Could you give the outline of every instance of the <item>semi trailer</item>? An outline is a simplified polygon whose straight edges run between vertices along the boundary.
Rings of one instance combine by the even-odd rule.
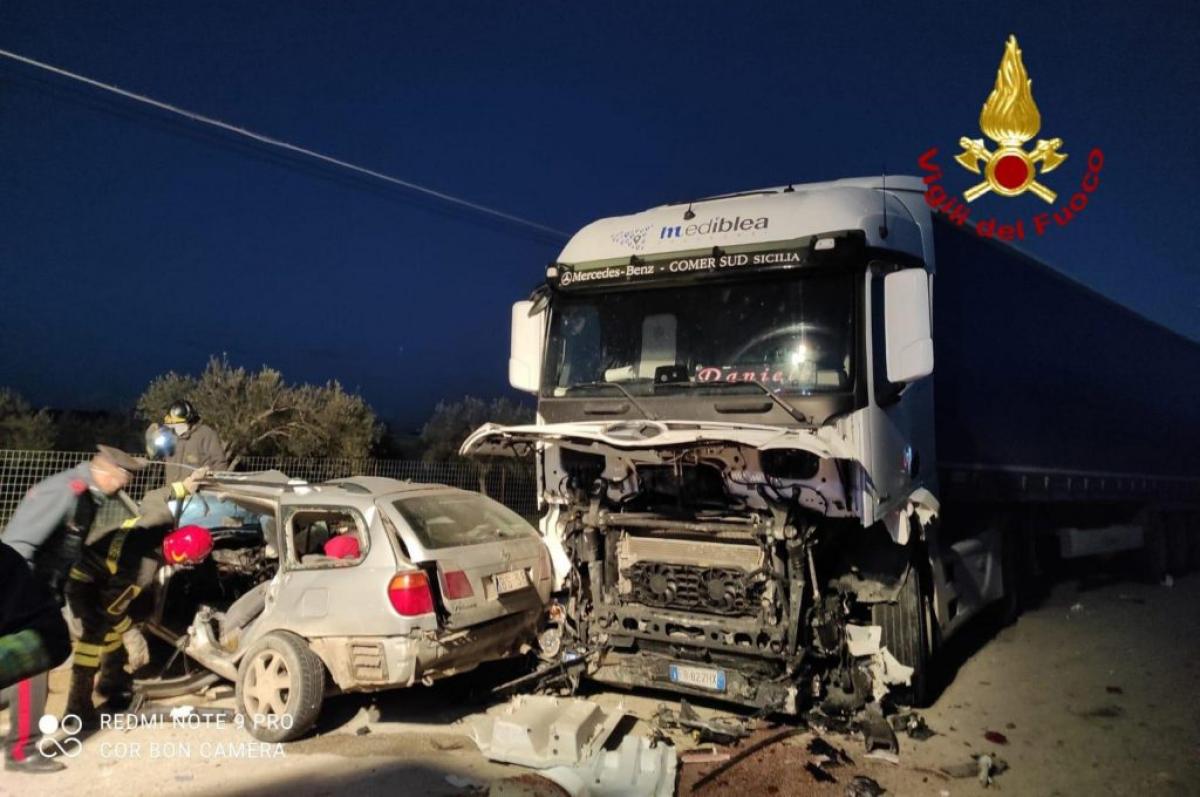
[[[1124,308],[1017,250],[931,213],[918,177],[849,179],[744,192],[596,221],[573,235],[529,299],[512,306],[510,384],[537,397],[537,423],[520,426],[485,425],[463,442],[464,455],[532,455],[537,466],[542,531],[552,552],[557,595],[542,653],[597,681],[714,697],[770,711],[797,712],[814,702],[851,709],[891,698],[921,705],[930,698],[930,666],[938,646],[989,606],[1010,614],[1020,607],[1022,572],[1049,543],[1056,558],[1123,552],[1143,560],[1152,577],[1185,571],[1200,557],[1200,346]]]

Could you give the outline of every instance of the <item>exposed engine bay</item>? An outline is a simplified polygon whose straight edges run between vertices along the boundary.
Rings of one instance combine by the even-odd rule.
[[[632,450],[560,439],[540,453],[553,526],[547,541],[559,543],[568,566],[549,649],[566,660],[587,660],[582,675],[614,685],[652,687],[725,699],[767,711],[796,713],[815,701],[849,711],[876,701],[886,692],[887,667],[850,653],[847,634],[873,624],[873,607],[893,601],[909,572],[910,548],[892,541],[882,523],[864,530],[853,506],[855,463],[796,448],[760,448],[726,441]],[[892,675],[908,668],[890,656]]]

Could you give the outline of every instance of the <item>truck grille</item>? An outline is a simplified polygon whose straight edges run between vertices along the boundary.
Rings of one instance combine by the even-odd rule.
[[[622,574],[632,584],[632,596],[635,601],[650,606],[734,616],[755,614],[760,606],[762,585],[747,578],[746,572],[738,569],[684,565],[647,561],[638,561]]]

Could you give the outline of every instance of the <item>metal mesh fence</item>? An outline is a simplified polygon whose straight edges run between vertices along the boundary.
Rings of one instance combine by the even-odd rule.
[[[357,475],[378,476],[416,482],[445,484],[469,490],[480,491],[501,502],[531,521],[537,517],[536,485],[533,464],[507,462],[492,466],[466,462],[429,462],[405,460],[363,459],[323,459],[268,457],[246,457],[239,461],[237,471],[279,470],[291,477],[315,483]],[[24,451],[0,450],[0,530],[4,527],[29,488],[41,480],[90,459],[94,452]],[[164,481],[162,463],[154,463],[136,474],[125,491],[137,501],[150,489],[160,486]]]

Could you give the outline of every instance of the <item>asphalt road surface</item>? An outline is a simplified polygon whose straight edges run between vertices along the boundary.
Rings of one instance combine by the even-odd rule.
[[[868,775],[894,795],[965,795],[1001,793],[1025,795],[1200,795],[1200,575],[1191,575],[1170,587],[1115,581],[1087,587],[1074,580],[1061,581],[1043,601],[1006,629],[981,621],[945,653],[948,685],[923,716],[936,735],[923,742],[900,736],[900,763],[864,759],[861,740],[829,734],[825,739],[848,753],[854,764],[828,770],[837,783],[817,783],[805,769],[812,732],[794,736],[744,758],[694,792],[703,795],[843,795],[853,775]],[[168,794],[423,795],[481,794],[490,782],[529,771],[487,761],[464,734],[461,719],[485,707],[485,688],[505,675],[501,667],[436,684],[374,696],[346,696],[328,701],[318,735],[280,748],[256,745],[248,734],[232,725],[111,729],[90,736],[62,774],[23,777],[0,770],[0,797],[118,792],[125,797]],[[649,717],[670,695],[597,691],[587,694],[609,708],[621,703],[639,717]],[[948,778],[944,771],[967,767],[981,752],[1003,759],[1009,767],[987,790],[974,778]],[[680,793],[687,794],[718,763],[681,766]],[[52,675],[51,713],[62,709],[66,671]],[[726,713],[727,708],[715,703],[699,707],[706,714]],[[680,752],[696,746],[693,739],[678,737]],[[379,719],[361,712],[373,703]],[[764,727],[754,738],[762,739],[774,731]],[[207,703],[230,706],[228,698]]]

